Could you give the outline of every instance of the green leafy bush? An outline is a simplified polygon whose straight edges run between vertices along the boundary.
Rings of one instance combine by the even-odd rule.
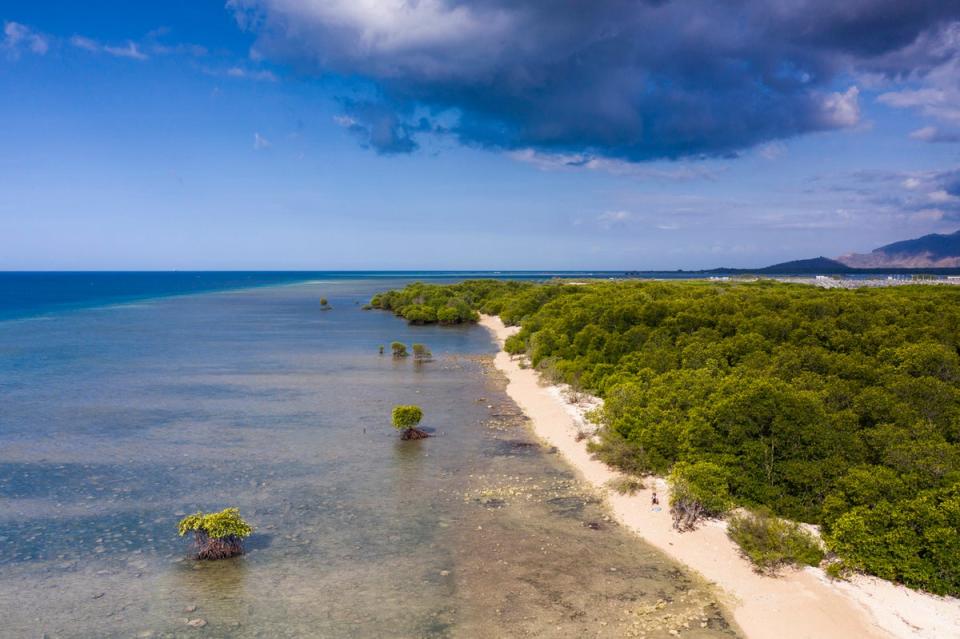
[[[469,280],[459,284],[439,286],[419,283],[412,284],[403,289],[379,293],[370,300],[370,307],[389,310],[415,324],[439,323],[444,324],[456,324],[479,321],[478,310],[482,309],[486,312],[499,313],[499,305],[494,303],[500,296],[534,288],[534,284],[527,282],[514,282],[495,280]]]
[[[850,572],[841,559],[827,563],[824,569],[825,573],[830,580],[846,580]]]
[[[398,405],[393,408],[391,416],[393,426],[399,430],[404,430],[417,427],[422,419],[423,415],[422,409],[415,405]]]
[[[700,519],[721,517],[731,506],[726,470],[714,463],[701,461],[693,463],[681,462],[676,463],[668,478],[670,489],[670,505],[674,527],[681,531],[693,529]]]
[[[408,353],[406,345],[400,342],[395,341],[390,344],[393,358],[400,358],[407,357]]]
[[[191,532],[194,533],[198,559],[222,559],[242,554],[244,550],[242,541],[252,533],[252,527],[242,519],[237,508],[227,508],[219,512],[206,514],[199,512],[183,518],[178,525],[178,533],[181,537]]]
[[[644,483],[640,478],[629,476],[620,476],[608,481],[607,486],[612,490],[622,495],[634,495],[644,488]]]
[[[423,344],[415,343],[412,346],[413,353],[415,360],[420,361],[426,361],[432,358],[432,354],[429,348]]]
[[[598,434],[598,441],[591,440],[587,444],[587,449],[595,457],[601,461],[628,474],[639,475],[649,472],[649,464],[646,463],[642,453],[638,454],[637,449],[618,434],[607,428],[601,428]]]
[[[798,523],[776,517],[766,510],[732,515],[729,520],[728,535],[739,547],[741,551],[754,565],[759,572],[773,572],[785,565],[819,565],[825,555],[818,540]]]
[[[394,427],[401,431],[401,439],[406,440],[416,440],[429,437],[428,433],[418,427],[423,415],[422,409],[414,405],[398,405],[393,408],[392,413],[392,423]]]
[[[437,310],[430,306],[422,304],[415,304],[403,308],[401,315],[411,324],[427,324],[437,322]]]
[[[923,491],[915,497],[893,503],[883,500],[869,506],[858,506],[840,516],[832,525],[828,537],[831,546],[849,567],[939,594],[954,594],[960,591],[960,481],[946,488]]]

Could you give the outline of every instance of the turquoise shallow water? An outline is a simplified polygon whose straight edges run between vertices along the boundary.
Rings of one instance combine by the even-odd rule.
[[[398,285],[398,279],[344,278],[159,298],[59,312],[0,324],[0,637],[162,637],[195,636],[280,637],[569,636],[630,636],[626,630],[642,628],[648,637],[668,636],[670,619],[687,620],[692,637],[732,634],[710,595],[671,563],[606,520],[601,504],[580,489],[561,461],[534,441],[486,364],[495,347],[479,327],[410,327],[390,314],[359,309],[373,292]],[[176,520],[191,511],[236,505],[257,529],[242,559],[205,564],[189,560],[189,544],[175,536]],[[418,403],[436,437],[420,442],[400,442],[389,425],[389,410],[396,403]],[[394,340],[428,343],[437,359],[422,366],[377,355],[378,346]],[[320,311],[319,297],[328,297],[334,310]],[[201,618],[202,629],[186,624]]]

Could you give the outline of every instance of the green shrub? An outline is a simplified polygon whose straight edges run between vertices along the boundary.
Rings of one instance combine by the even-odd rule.
[[[728,534],[733,541],[737,543],[742,553],[751,561],[759,572],[773,572],[785,565],[819,565],[824,555],[821,545],[815,537],[798,523],[776,517],[766,510],[732,515],[729,520]]]
[[[645,487],[643,482],[640,478],[629,476],[619,476],[608,481],[607,486],[612,490],[621,495],[634,495]]]
[[[183,518],[178,525],[178,533],[181,537],[191,532],[194,533],[197,558],[211,560],[227,558],[243,554],[244,550],[242,541],[252,533],[252,527],[242,519],[237,508],[227,508],[220,512],[206,514],[199,512]]]
[[[455,323],[459,320],[459,316],[457,310],[451,307],[441,307],[436,312],[437,320],[443,324],[451,324]]]
[[[392,356],[395,358],[400,358],[407,357],[408,353],[406,345],[400,342],[395,341],[391,343]]]
[[[850,571],[845,565],[842,560],[830,561],[824,568],[824,571],[828,578],[832,580],[846,580]]]
[[[399,430],[404,430],[416,428],[422,419],[423,415],[422,409],[415,405],[398,405],[393,408],[391,416],[393,426]]]
[[[693,463],[677,462],[667,479],[670,485],[670,505],[674,527],[682,531],[695,528],[698,521],[704,518],[714,518],[723,515],[732,505],[729,490],[726,470],[711,462],[699,462]]]
[[[598,441],[588,441],[587,450],[596,458],[610,466],[622,471],[627,474],[641,475],[648,471],[648,466],[642,453],[617,433],[607,428],[601,428],[598,432]]]
[[[402,315],[410,324],[427,324],[437,322],[437,313],[435,309],[427,305],[419,304],[413,305],[403,308]]]
[[[835,521],[826,537],[829,547],[840,556],[849,568],[865,571],[886,579],[939,594],[960,594],[960,486],[959,482],[945,488],[923,491],[913,498],[895,502],[881,501],[871,506],[858,506],[842,515]]]
[[[432,358],[432,354],[428,347],[422,344],[414,343],[412,346],[413,353],[415,360],[420,361],[424,361],[428,360]]]

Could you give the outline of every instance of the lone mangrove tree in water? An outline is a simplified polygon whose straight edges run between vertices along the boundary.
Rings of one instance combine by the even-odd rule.
[[[185,517],[179,522],[178,532],[181,537],[190,532],[194,532],[194,541],[197,552],[196,558],[202,560],[214,560],[228,558],[244,554],[243,539],[252,534],[252,527],[242,519],[237,508],[227,508],[220,512],[207,514],[200,512]]]
[[[421,408],[415,405],[396,405],[392,411],[392,422],[393,426],[402,432],[401,439],[405,440],[420,439],[429,437],[428,433],[418,428],[418,426],[423,416],[423,412]]]
[[[432,360],[432,353],[426,345],[418,343],[413,343],[412,348],[415,362],[419,363]]]

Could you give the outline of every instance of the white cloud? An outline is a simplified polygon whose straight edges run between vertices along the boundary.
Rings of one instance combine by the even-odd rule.
[[[95,41],[86,37],[78,35],[75,35],[70,38],[70,44],[78,48],[93,52],[97,52],[101,49],[100,45]]]
[[[596,220],[602,229],[609,229],[613,227],[621,225],[633,219],[633,214],[627,211],[621,210],[614,211],[607,211],[597,216]]]
[[[881,94],[876,100],[893,108],[915,110],[926,116],[954,124],[960,124],[960,21],[945,29],[935,38],[924,40],[920,38],[916,46],[922,48],[914,54],[937,61],[921,72],[914,73],[907,79],[914,87]]]
[[[201,67],[201,71],[208,75],[216,77],[223,77],[235,79],[242,79],[267,82],[279,82],[278,76],[271,71],[267,70],[250,69],[242,66],[234,66],[225,69],[223,68]]]
[[[934,126],[925,126],[910,133],[909,137],[916,140],[933,143],[942,142],[948,143],[951,142],[960,142],[960,133],[942,130]]]
[[[715,178],[720,171],[695,162],[670,162],[664,166],[644,165],[626,161],[583,154],[545,153],[530,148],[508,152],[507,156],[517,161],[530,164],[543,171],[569,171],[582,170],[603,172],[619,176],[677,181]]]
[[[103,53],[116,57],[140,60],[145,60],[149,58],[140,48],[137,44],[132,41],[127,41],[123,46],[106,45],[87,37],[79,35],[75,35],[70,38],[70,44],[74,47],[95,53]]]
[[[956,202],[960,201],[960,198],[957,197],[950,194],[944,189],[939,189],[928,193],[928,197],[931,202],[938,203]]]
[[[149,57],[139,49],[138,45],[131,41],[129,41],[123,46],[104,46],[104,51],[107,53],[116,57],[121,57],[141,60],[145,60]]]
[[[45,55],[51,46],[48,37],[22,24],[11,21],[5,21],[3,31],[3,37],[0,41],[0,49],[6,51],[8,56],[14,59],[18,58],[23,51],[28,51],[37,55]]]
[[[209,52],[206,48],[200,45],[186,43],[182,43],[170,45],[157,43],[147,44],[146,47],[151,53],[158,55],[186,55],[199,58],[207,56]]]
[[[266,70],[252,70],[236,66],[227,69],[225,73],[228,77],[274,82],[278,81],[277,77],[272,71]]]
[[[858,87],[852,86],[842,93],[836,92],[824,96],[821,104],[825,121],[830,127],[852,127],[857,125],[860,120],[859,91]]]
[[[764,159],[772,161],[780,157],[786,153],[786,145],[781,142],[770,142],[757,147],[757,154]]]
[[[253,146],[254,150],[262,150],[271,147],[271,142],[256,131],[254,134],[254,142]]]
[[[330,27],[330,37],[345,33],[340,44],[349,51],[345,57],[376,56],[386,65],[395,65],[402,62],[390,57],[400,53],[428,50],[440,47],[461,45],[465,42],[487,41],[492,46],[487,51],[494,51],[497,43],[513,27],[513,12],[491,8],[479,8],[459,3],[450,3],[443,0],[328,0],[321,2],[302,2],[298,0],[273,0],[268,3],[272,10],[297,16],[300,24],[324,24]],[[256,0],[228,0],[227,6],[233,10],[241,28],[254,27],[262,16],[258,15],[261,3]],[[456,60],[450,59],[445,62],[434,60],[434,73],[456,72]],[[475,63],[491,64],[490,55],[476,56]],[[460,47],[461,52],[466,52],[467,47]]]

